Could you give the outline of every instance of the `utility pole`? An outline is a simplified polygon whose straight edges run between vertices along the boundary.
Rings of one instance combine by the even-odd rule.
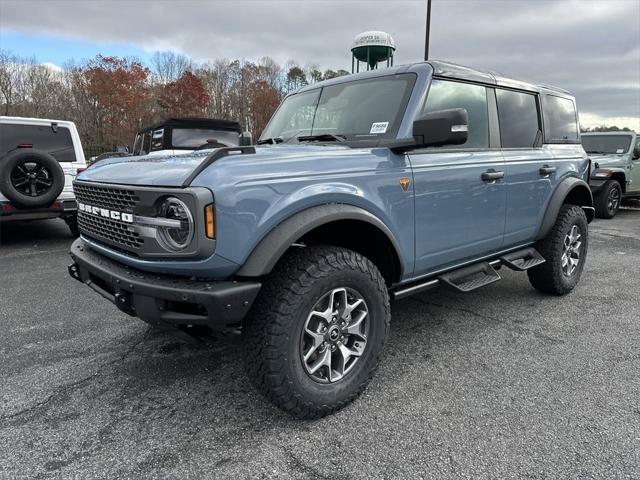
[[[426,62],[429,58],[429,49],[430,31],[431,9],[431,0],[427,0],[427,11],[426,24],[425,47],[424,59]]]

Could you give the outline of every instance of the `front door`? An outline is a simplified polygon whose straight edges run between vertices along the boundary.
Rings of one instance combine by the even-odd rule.
[[[504,180],[504,162],[499,149],[489,149],[489,106],[487,88],[481,85],[438,79],[433,79],[423,112],[427,112],[454,108],[465,108],[469,118],[467,142],[457,148],[430,148],[410,153],[409,157],[413,171],[415,198],[415,222],[416,248],[415,275],[419,276],[497,251],[503,242],[505,219],[506,195]]]
[[[416,250],[415,275],[419,276],[449,265],[454,265],[468,259],[488,254],[499,249],[503,241],[506,195],[504,180],[500,178],[493,179],[485,174],[504,175],[504,163],[498,151],[479,152],[435,152],[409,154],[413,170],[415,198]]]

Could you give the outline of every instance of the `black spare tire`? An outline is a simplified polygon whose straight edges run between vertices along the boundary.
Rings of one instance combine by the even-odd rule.
[[[15,206],[19,208],[35,208],[48,207],[53,203],[63,190],[65,183],[64,171],[55,158],[46,152],[30,149],[18,149],[10,152],[0,159],[0,191]]]

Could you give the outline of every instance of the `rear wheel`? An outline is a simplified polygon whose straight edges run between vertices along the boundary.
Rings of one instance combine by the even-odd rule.
[[[622,190],[619,182],[615,180],[608,180],[605,184],[602,190],[595,200],[596,215],[598,218],[609,219],[613,218],[616,214],[621,204],[622,194]]]
[[[586,216],[581,207],[573,205],[563,205],[552,229],[546,237],[537,243],[536,247],[546,261],[542,264],[527,271],[530,282],[534,288],[542,292],[560,295],[568,293],[577,285],[584,267],[588,246],[588,226]]]
[[[65,181],[64,171],[55,158],[46,152],[26,148],[12,151],[3,158],[0,167],[0,190],[17,208],[40,208],[50,206],[60,194],[64,187]]]
[[[248,373],[259,390],[278,407],[301,418],[318,418],[342,408],[358,396],[371,380],[379,362],[388,330],[390,317],[389,299],[383,277],[373,263],[359,254],[342,248],[330,247],[308,247],[288,254],[269,277],[244,326],[245,344],[245,357]]]

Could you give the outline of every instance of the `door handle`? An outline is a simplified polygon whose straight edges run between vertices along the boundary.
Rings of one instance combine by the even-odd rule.
[[[503,171],[496,171],[492,169],[490,169],[487,171],[482,173],[481,175],[481,179],[485,182],[494,182],[499,179],[504,178],[504,174],[505,175]]]
[[[556,172],[557,168],[555,167],[551,167],[547,165],[544,166],[539,169],[540,176],[541,175],[549,175]]]

